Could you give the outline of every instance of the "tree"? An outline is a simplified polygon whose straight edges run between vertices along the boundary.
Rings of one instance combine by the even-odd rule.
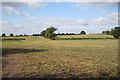
[[[61,35],[59,32],[58,35]]]
[[[80,35],[81,34],[86,34],[86,32],[85,31],[81,31]]]
[[[105,34],[106,31],[102,31],[102,34]]]
[[[40,35],[40,36],[44,36],[45,34],[45,30],[43,30]]]
[[[106,34],[109,35],[111,34],[111,31],[107,30],[106,29]]]
[[[24,34],[24,36],[29,36],[26,34]]]
[[[106,31],[102,31],[102,33],[107,35],[111,35],[111,31],[107,30]]]
[[[61,35],[65,35],[65,33],[61,33]]]
[[[6,34],[4,33],[3,32],[2,37],[6,37]]]
[[[23,34],[18,35],[21,36],[23,36]]]
[[[69,33],[66,33],[66,35],[69,35]]]
[[[42,36],[46,37],[44,38],[55,39],[57,35],[54,33],[57,29],[53,27],[49,27],[51,28],[48,28],[45,30],[41,32],[41,36]]]
[[[111,34],[114,36],[112,37],[119,38],[120,36],[120,27],[113,27],[115,28],[111,29]]]
[[[32,34],[32,36],[39,36],[39,34]]]
[[[10,36],[14,36],[11,32]]]

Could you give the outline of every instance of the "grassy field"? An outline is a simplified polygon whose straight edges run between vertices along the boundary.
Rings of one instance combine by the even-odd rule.
[[[21,37],[19,38],[24,38],[27,40],[11,41],[4,41],[2,42],[3,58],[3,77],[31,77],[54,78],[89,78],[94,77],[92,78],[109,77],[117,77],[118,67],[118,40],[51,40],[43,38],[38,36],[38,37],[29,36],[27,37]],[[81,35],[76,35],[78,36],[73,35],[76,37],[82,37]],[[104,37],[109,37],[105,35],[104,35],[98,35]],[[87,35],[83,37],[89,37],[88,35]],[[68,36],[61,36],[64,37],[70,37]],[[112,36],[108,36],[110,37],[112,37]]]
[[[61,35],[57,37],[59,38],[113,38],[113,36],[111,35],[98,34],[89,34],[85,35]]]

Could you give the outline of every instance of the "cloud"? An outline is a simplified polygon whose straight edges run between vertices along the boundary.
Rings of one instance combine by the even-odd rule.
[[[94,25],[118,25],[118,13],[117,12],[113,12],[111,13],[106,15],[102,17],[98,17],[98,18],[90,21],[91,24]]]
[[[34,20],[31,21],[36,21],[37,18],[40,22],[40,19],[42,23],[49,24],[50,26],[50,24],[54,26],[67,26],[65,27],[72,26],[83,26],[88,24],[83,20],[81,19],[76,20],[72,19],[68,19],[56,17],[42,16],[44,17],[40,16],[42,17],[38,16],[34,17]]]
[[[109,23],[114,24],[118,24],[118,13],[117,12],[113,12],[110,14],[106,15],[106,16],[108,19]]]
[[[2,27],[2,32],[8,34],[9,36],[10,33],[17,34],[27,34],[40,33],[40,31],[41,31],[46,28],[49,27],[44,24],[40,23],[33,23],[29,24],[25,22],[26,23],[17,23],[5,22],[1,22],[0,24],[2,24],[2,26],[0,26],[1,29]]]
[[[4,9],[3,12],[5,12],[7,15],[20,15],[20,12],[16,10],[12,7],[7,7],[9,6],[2,8]],[[5,10],[6,11],[4,11],[4,10]]]
[[[31,2],[27,1],[29,2],[2,2],[2,6],[4,7],[5,6],[16,8],[24,7],[28,7],[32,9],[39,8],[43,8],[47,6],[47,3],[43,2]]]
[[[105,10],[104,11],[104,7],[108,6],[106,7],[114,7],[118,8],[118,3],[116,2],[76,2],[71,6],[74,8],[83,9],[81,10],[86,10],[92,8],[93,8],[97,11],[101,13],[105,13],[104,14],[108,12]]]
[[[29,2],[27,3],[29,7],[34,9],[35,8],[39,8],[37,7],[43,8],[47,6],[48,4],[49,3],[39,2]]]
[[[21,12],[12,7],[8,6],[7,6],[3,8],[3,10],[4,8],[3,13],[8,15],[11,16],[19,16],[27,18],[33,18],[33,16],[32,16],[28,13],[23,11]]]
[[[26,27],[26,24],[24,23],[20,24],[22,23],[17,23],[5,22],[1,22],[3,31],[5,28],[5,30],[8,29],[17,29],[17,31],[20,27],[22,29]]]
[[[97,25],[105,25],[106,24],[106,20],[102,17],[98,17],[98,18],[91,21],[92,24]]]
[[[40,31],[41,31],[51,26],[55,27],[62,31],[66,30],[67,28],[72,31],[72,27],[78,27],[78,28],[84,25],[85,25],[85,21],[83,20],[71,20],[59,18],[53,17],[49,17],[45,16],[47,17],[40,17],[38,18],[43,20],[44,21],[40,21],[36,22],[38,21],[33,22],[33,21],[18,23],[4,22],[2,24],[2,28],[3,32],[7,33],[8,34],[12,33],[17,34],[19,34],[24,33],[22,34],[28,33],[26,34],[40,33]],[[77,28],[74,28],[74,32],[75,30]],[[29,24],[30,23],[32,24]]]
[[[101,8],[96,8],[97,11],[105,14],[106,12],[107,14],[106,10],[105,10]]]
[[[67,26],[65,27],[70,26],[81,26],[88,25],[84,20],[80,19],[75,19],[77,20],[73,19],[69,19],[57,17],[51,16],[34,16],[30,17],[27,21],[29,22],[27,23],[36,22],[43,23],[43,24],[51,26],[58,26],[56,27],[61,26]]]
[[[83,20],[79,19],[81,20],[65,20],[63,23],[63,25],[68,26],[83,26],[88,24]]]
[[[33,22],[34,21],[40,20],[38,21],[40,22],[41,20],[41,22],[46,24],[49,25],[47,24],[51,25],[55,26],[53,25],[58,26],[62,25],[69,26],[80,26],[88,24],[84,22],[86,21],[79,19],[81,20],[72,20],[61,18],[54,17],[44,16],[33,16],[30,14],[24,11],[21,11],[21,12],[16,9],[16,8],[10,6],[6,6],[5,5],[4,10],[3,12],[8,15],[13,16],[20,16],[28,19],[28,20]]]

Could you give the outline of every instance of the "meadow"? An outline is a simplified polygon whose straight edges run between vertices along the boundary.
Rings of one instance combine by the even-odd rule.
[[[118,77],[118,41],[117,39],[105,40],[52,40],[46,39],[42,37],[38,36],[27,36],[25,37],[5,37],[8,38],[23,38],[26,40],[8,40],[2,41],[2,47],[3,67],[3,77],[26,77],[45,78],[113,78],[111,77],[115,78]],[[110,35],[71,35],[67,36],[63,35],[65,36],[57,36],[61,38],[65,37],[78,37],[76,38],[82,37],[86,37],[84,38],[91,37],[101,37],[103,38],[108,37],[112,38],[112,36]]]

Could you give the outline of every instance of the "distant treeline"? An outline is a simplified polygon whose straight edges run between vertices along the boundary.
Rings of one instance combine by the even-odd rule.
[[[58,28],[51,27],[49,29],[48,27],[45,31],[44,29],[40,34],[36,34],[28,35],[26,34],[14,35],[12,32],[9,36],[13,37],[11,36],[44,36],[42,37],[50,39],[54,39],[58,36],[56,35],[79,35],[83,34],[82,35],[87,33],[85,31],[81,31],[81,32],[77,34],[75,33],[57,33],[59,34],[54,33],[57,29]],[[120,27],[114,27],[114,28],[110,30],[102,31],[102,34],[111,35],[113,35],[114,38],[120,38]],[[6,37],[6,34],[4,33],[3,32],[2,37]]]
[[[9,36],[13,37],[16,36],[18,37],[23,36],[40,36],[40,34],[35,34],[29,35],[25,34],[15,35],[11,33]],[[6,37],[8,36],[4,33],[3,32],[2,37]]]
[[[78,33],[58,33],[55,35],[75,35],[86,34],[86,32],[85,31],[81,31],[81,33],[76,34]],[[25,34],[15,35],[12,33],[8,36],[12,36],[10,37],[15,36],[42,36],[41,32],[40,34],[35,34],[29,35]],[[6,34],[4,33],[3,32],[2,37],[6,37]]]

